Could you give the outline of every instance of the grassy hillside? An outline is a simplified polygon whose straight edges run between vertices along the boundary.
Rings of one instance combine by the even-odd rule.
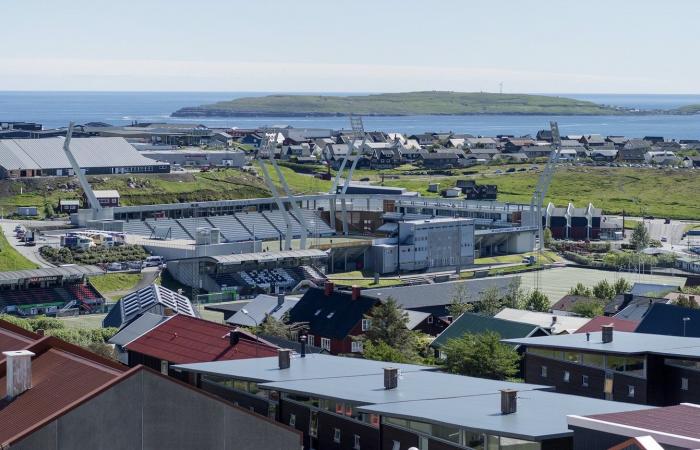
[[[0,230],[0,271],[10,271],[30,269],[36,269],[38,266],[23,256],[14,248],[10,244],[4,234]]]
[[[399,93],[355,96],[287,95],[276,95],[241,98],[212,104],[182,108],[172,114],[179,117],[268,115],[273,116],[326,116],[355,114],[362,115],[444,115],[489,114],[594,115],[605,114],[619,114],[624,113],[617,109],[601,106],[591,102],[552,96],[517,94],[467,93],[436,91]]]

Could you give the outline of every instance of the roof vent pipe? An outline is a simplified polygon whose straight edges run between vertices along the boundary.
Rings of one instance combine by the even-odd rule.
[[[6,383],[7,381],[6,391],[7,399],[11,400],[28,390],[32,388],[31,358],[36,354],[26,350],[20,350],[18,351],[6,351],[2,353],[6,358]]]
[[[385,367],[384,370],[384,386],[386,390],[395,389],[398,385],[398,369],[391,367]]]
[[[301,352],[300,357],[303,358],[306,356],[306,349],[307,341],[308,337],[306,335],[302,335],[300,338]]]
[[[611,343],[613,340],[613,333],[614,327],[611,323],[610,325],[604,325],[601,327],[602,331],[602,342],[605,343]]]
[[[291,355],[291,350],[287,349],[278,349],[278,357],[279,369],[287,369],[290,367]]]
[[[277,305],[280,307],[284,304],[285,300],[285,294],[283,293],[278,293],[277,296]]]
[[[513,389],[500,389],[501,395],[501,413],[505,415],[508,414],[512,414],[517,412],[517,395],[518,391]]]

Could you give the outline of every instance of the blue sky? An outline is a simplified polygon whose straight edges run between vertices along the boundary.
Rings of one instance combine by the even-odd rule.
[[[124,0],[116,1],[0,0],[0,43],[0,90],[136,90],[374,92],[421,90],[496,91],[501,81],[505,92],[580,93],[700,93],[700,33],[696,32],[700,8],[699,1],[595,0],[492,0],[488,1],[392,0],[226,0]]]

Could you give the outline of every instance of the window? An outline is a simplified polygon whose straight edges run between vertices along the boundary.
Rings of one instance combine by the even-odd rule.
[[[354,436],[354,440],[353,449],[358,450],[360,450],[360,436],[356,434]]]
[[[429,448],[429,442],[428,438],[423,436],[419,436],[419,442],[418,449],[421,450],[428,450]]]
[[[321,312],[323,310],[319,309],[314,313],[314,316],[318,316]]]
[[[309,426],[309,435],[312,437],[317,437],[318,427],[318,414],[316,411],[312,411],[311,414]]]
[[[541,377],[546,378],[547,376],[547,366],[541,366]]]
[[[169,364],[167,360],[161,360],[161,370],[160,368],[161,374],[162,374],[167,376],[169,372]]]
[[[563,381],[568,383],[570,380],[570,372],[568,371],[564,371],[563,376]]]
[[[635,394],[635,387],[632,385],[628,385],[628,397],[633,398],[634,398]]]
[[[362,331],[367,331],[371,326],[371,319],[362,319],[362,322],[361,327]]]
[[[430,315],[429,317],[428,315],[427,322],[429,324],[433,324],[434,319],[432,315]]]
[[[331,347],[331,340],[328,338],[323,338],[322,336],[321,341],[321,348],[326,350],[330,351]]]
[[[339,428],[334,428],[334,435],[333,439],[335,443],[340,443],[341,441],[341,433]]]
[[[688,389],[688,378],[682,377],[681,380],[681,390],[683,390],[687,391]]]
[[[307,341],[308,345],[313,346],[315,345],[315,339],[314,335],[309,334],[308,336],[307,334]]]
[[[294,427],[296,423],[296,418],[295,414],[290,414],[289,421],[289,426]]]
[[[335,311],[333,311],[329,313],[326,317],[329,319],[333,317],[335,313]]]
[[[392,450],[400,450],[400,442],[398,441],[393,441],[392,446]]]
[[[588,375],[582,375],[582,386],[584,387],[588,387],[589,385]]]
[[[361,353],[363,350],[363,343],[360,341],[353,341],[351,345],[351,351],[354,353]]]

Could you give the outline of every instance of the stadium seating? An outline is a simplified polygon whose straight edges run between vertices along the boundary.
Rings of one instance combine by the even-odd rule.
[[[332,235],[336,232],[325,222],[321,218],[317,213],[311,210],[305,209],[301,209],[300,213],[302,217],[306,222],[309,227],[312,236],[325,236]],[[295,213],[294,217],[297,217]]]
[[[286,222],[284,218],[284,212],[277,210],[273,211],[265,211],[262,213],[283,235],[286,234]],[[291,215],[288,217],[290,217],[292,228],[292,234],[294,238],[300,237],[301,232],[301,226],[297,220]]]
[[[280,233],[263,215],[257,212],[249,212],[247,213],[236,213],[235,217],[252,233],[254,229],[256,239],[273,239],[279,237]]]
[[[137,220],[133,220],[124,222],[123,231],[129,234],[149,237],[152,233],[152,230],[145,221]]]
[[[34,287],[26,289],[8,290],[0,290],[0,312],[19,312],[16,307],[35,305],[55,305],[60,306],[69,303],[74,300],[78,302],[84,310],[89,310],[96,305],[102,304],[105,301],[91,285],[75,284],[73,285],[50,287]]]
[[[155,229],[156,226],[160,228],[170,228],[171,232],[171,239],[193,240],[193,237],[188,234],[185,230],[176,220],[166,218],[164,219],[146,219],[146,223],[151,229]]]
[[[252,235],[246,229],[235,217],[231,215],[225,216],[215,216],[207,217],[208,222],[214,227],[219,228],[224,239],[229,242],[248,241],[252,239]]]

